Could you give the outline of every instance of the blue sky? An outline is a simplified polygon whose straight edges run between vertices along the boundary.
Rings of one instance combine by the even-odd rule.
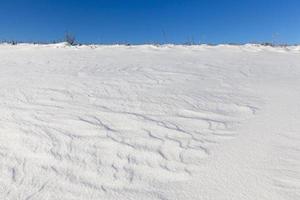
[[[182,43],[191,41],[205,43],[236,43],[259,42],[294,43],[300,43],[300,0],[105,0],[0,0],[0,40],[39,41],[47,42],[62,39],[65,32],[72,32],[81,43],[131,43],[135,44],[156,42],[161,43]]]

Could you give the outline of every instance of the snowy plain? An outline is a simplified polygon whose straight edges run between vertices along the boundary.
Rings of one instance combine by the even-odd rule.
[[[271,47],[256,45],[181,46],[171,45],[155,46],[151,45],[129,46],[68,46],[64,44],[46,45],[37,45],[25,44],[15,45],[1,44],[0,50],[0,200],[103,200],[127,199],[140,200],[295,200],[300,199],[300,47]]]

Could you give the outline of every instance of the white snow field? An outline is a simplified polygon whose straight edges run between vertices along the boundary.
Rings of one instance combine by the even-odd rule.
[[[171,45],[155,46],[150,45],[132,46],[87,46],[69,47],[64,44],[48,45],[33,45],[27,44],[13,45],[1,44],[0,50],[0,200],[7,200],[271,200],[300,200],[300,47],[269,47],[254,45],[232,46],[228,45],[210,46],[175,46]]]

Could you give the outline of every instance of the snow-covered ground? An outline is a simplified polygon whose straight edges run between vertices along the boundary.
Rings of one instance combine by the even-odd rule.
[[[0,200],[98,200],[123,199],[144,200],[148,199],[171,200],[300,200],[300,47],[277,48],[254,45],[234,46],[175,46],[169,45],[156,47],[151,45],[133,46],[90,46],[68,47],[63,44],[55,45],[7,45],[0,45]]]

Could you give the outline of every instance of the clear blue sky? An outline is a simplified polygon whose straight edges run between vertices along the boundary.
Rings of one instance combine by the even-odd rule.
[[[264,42],[291,43],[300,43],[300,0],[0,0],[0,40],[39,41],[49,41],[62,39],[66,31],[74,33],[80,42],[89,43],[108,43],[125,42],[134,44],[156,42],[181,43],[189,41],[211,43],[229,43]]]

